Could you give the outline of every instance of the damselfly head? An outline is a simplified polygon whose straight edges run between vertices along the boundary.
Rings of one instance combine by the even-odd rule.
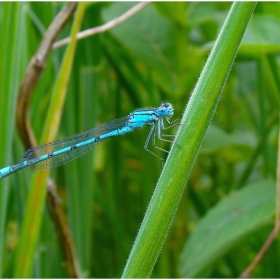
[[[164,103],[160,105],[157,109],[157,114],[161,117],[169,117],[173,115],[174,111],[173,106],[169,103]]]

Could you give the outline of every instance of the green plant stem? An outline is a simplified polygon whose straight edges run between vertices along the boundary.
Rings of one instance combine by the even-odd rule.
[[[180,146],[173,145],[171,151],[161,175],[131,252],[122,276],[124,278],[146,278],[150,276],[170,227],[188,178],[209,124],[213,116],[223,88],[230,71],[246,28],[256,4],[255,2],[234,2],[207,61],[203,69],[202,73],[194,90],[184,113],[178,133],[175,140]]]
[[[46,185],[49,171],[36,173],[32,179],[30,191],[28,197],[18,246],[14,270],[14,278],[25,278],[30,277],[31,270],[41,226],[42,219],[42,215],[46,193]],[[73,62],[76,46],[76,35],[80,29],[86,3],[80,2],[75,17],[71,33],[71,41],[65,53],[59,74],[55,85],[46,120],[41,141],[43,143],[49,142],[54,140],[57,132],[61,117],[64,102]]]

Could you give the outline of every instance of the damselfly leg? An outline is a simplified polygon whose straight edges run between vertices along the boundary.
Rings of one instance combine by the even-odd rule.
[[[144,145],[144,148],[145,150],[153,155],[163,161],[165,159],[163,159],[156,154],[150,150],[148,148],[148,144],[150,140],[150,139],[152,135],[152,146],[155,148],[162,150],[166,152],[169,152],[161,148],[156,146],[155,143],[155,128],[156,124],[154,123],[151,128],[148,135]]]
[[[168,135],[162,134],[162,130],[166,130],[177,125],[180,125],[180,123],[175,123],[180,119],[177,119],[172,122],[171,122],[166,119],[166,120],[170,125],[166,127],[164,125],[163,119],[160,119],[158,123],[154,123],[152,126],[147,138],[144,146],[145,150],[152,154],[158,158],[162,160],[164,160],[163,159],[150,150],[148,148],[148,143],[149,143],[151,136],[152,138],[152,146],[157,149],[161,150],[167,153],[169,153],[169,151],[157,146],[156,143],[156,125],[157,127],[157,134],[158,139],[167,142],[172,143],[178,146],[179,148],[179,145],[174,141],[168,139],[162,138],[165,137],[175,137],[175,135]]]

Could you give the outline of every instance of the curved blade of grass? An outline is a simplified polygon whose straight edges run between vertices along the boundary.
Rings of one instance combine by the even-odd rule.
[[[42,216],[42,212],[44,205],[46,190],[46,184],[49,173],[47,170],[47,172],[37,173],[33,176],[24,216],[19,243],[18,242],[17,252],[14,270],[14,278],[23,278],[30,277],[31,270],[38,238],[40,232]],[[71,40],[64,56],[60,71],[55,85],[42,136],[41,141],[43,143],[49,142],[54,140],[59,126],[60,121],[71,70],[76,47],[76,35],[80,29],[86,3],[82,2],[79,4],[71,32]]]
[[[188,178],[206,131],[209,125],[214,113],[224,85],[233,63],[239,46],[247,25],[254,10],[256,3],[252,2],[235,2],[232,7],[217,39],[190,99],[182,119],[178,134],[175,140],[180,146],[173,145],[165,166],[159,180],[153,196],[151,200],[142,224],[131,252],[122,277],[127,278],[144,278],[149,277],[151,273],[167,234]]]

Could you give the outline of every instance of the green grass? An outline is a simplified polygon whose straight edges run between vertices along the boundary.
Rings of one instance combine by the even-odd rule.
[[[254,11],[254,3],[206,3],[151,3],[127,21],[109,31],[77,42],[51,52],[29,107],[30,120],[38,144],[85,131],[105,122],[123,116],[140,107],[157,106],[163,101],[170,101],[175,107],[175,118],[182,117],[176,140],[180,147],[173,146],[164,168],[158,159],[144,151],[143,147],[148,131],[148,127],[125,136],[107,140],[85,156],[51,171],[50,175],[55,184],[74,244],[74,258],[83,276],[92,278],[121,277],[237,277],[247,268],[273,228],[275,204],[279,98],[279,64],[277,55],[280,49],[280,36],[279,3],[259,3]],[[68,263],[62,248],[68,243],[58,238],[56,223],[45,206],[45,198],[47,173],[16,173],[0,181],[0,276],[5,277],[60,278],[69,277]],[[0,3],[1,44],[0,49],[2,60],[0,67],[0,162],[2,167],[18,162],[25,151],[15,125],[16,98],[25,71],[51,21],[62,8],[64,3]],[[64,38],[80,30],[100,25],[122,14],[135,4],[127,3],[87,3],[83,14],[81,8],[63,29],[59,37]],[[271,247],[251,277],[279,277],[280,272],[276,263],[278,252],[277,241]],[[171,145],[157,141],[162,148],[169,149]],[[166,157],[165,152],[157,151],[160,157]],[[78,22],[82,19],[81,29]]]
[[[175,139],[179,146],[174,145],[171,151],[158,182],[157,186],[140,229],[129,259],[124,272],[123,277],[128,278],[146,278],[150,276],[165,239],[181,198],[182,194],[196,157],[221,95],[223,87],[236,55],[240,43],[249,20],[255,7],[255,3],[246,4],[240,3],[235,3],[232,8],[224,24],[193,92],[183,115],[177,137]],[[231,45],[227,46],[229,41],[231,41]]]

